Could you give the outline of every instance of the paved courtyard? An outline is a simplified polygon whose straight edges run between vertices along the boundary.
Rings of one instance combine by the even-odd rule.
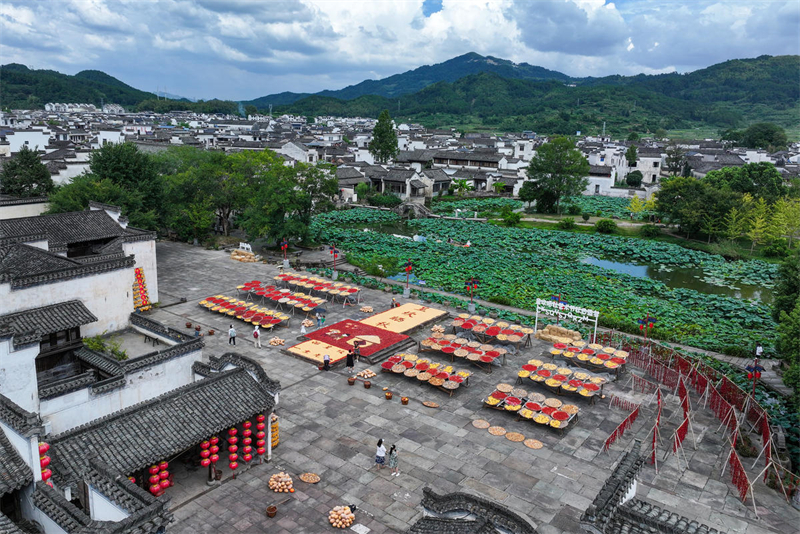
[[[603,441],[628,413],[609,408],[606,400],[592,406],[577,399],[581,412],[579,423],[562,436],[526,421],[516,422],[511,414],[485,409],[481,401],[500,382],[514,383],[521,364],[534,357],[549,361],[548,344],[538,341],[489,375],[473,367],[469,387],[459,389],[453,397],[401,375],[381,373],[379,365],[370,367],[378,373],[368,391],[359,383],[349,387],[343,367],[321,373],[313,364],[285,355],[262,339],[264,348],[254,349],[249,325],[236,321],[239,336],[236,348],[228,346],[226,332],[231,320],[197,306],[201,298],[219,293],[235,296],[236,286],[251,279],[268,280],[278,272],[277,266],[234,262],[224,253],[163,241],[157,245],[161,305],[167,306],[151,313],[156,320],[183,330],[187,321],[220,333],[206,338],[205,358],[232,350],[258,360],[271,378],[280,380],[280,442],[271,463],[254,466],[210,491],[199,482],[195,499],[184,494],[174,508],[175,522],[168,531],[176,533],[227,532],[314,534],[334,530],[327,523],[327,512],[335,505],[357,504],[356,523],[366,527],[361,532],[403,532],[421,516],[422,487],[428,486],[438,492],[464,491],[494,500],[529,518],[540,533],[579,532],[579,517],[594,498],[620,454],[636,438],[645,440],[654,420],[654,406],[647,407],[630,431],[606,453],[602,452]],[[710,411],[698,408],[693,412],[697,450],[686,439],[689,470],[681,470],[671,454],[657,472],[648,464],[642,471],[637,496],[726,532],[754,534],[769,532],[799,532],[800,513],[762,484],[755,485],[759,517],[739,499],[727,475],[719,477],[728,445]],[[480,418],[544,442],[543,449],[534,450],[473,427],[472,421]],[[401,476],[374,469],[375,444],[380,437],[399,448]],[[681,415],[676,399],[667,398],[660,461]],[[296,493],[275,495],[266,485],[270,476],[283,469],[293,475]],[[329,305],[326,326],[345,318],[364,319],[358,308]],[[364,301],[378,312],[388,308],[391,295],[366,289]],[[299,336],[300,318],[294,318],[287,329],[279,329],[277,334],[293,345]],[[624,380],[606,387],[606,393],[620,392],[637,403],[645,398],[631,393]],[[312,486],[297,479],[298,474],[311,471],[321,476],[321,482]],[[267,519],[264,508],[275,503],[278,507],[277,517]],[[385,400],[382,388],[387,386],[395,395],[392,401]],[[439,403],[438,410],[422,406],[422,400]],[[407,407],[399,403],[402,394],[412,399]],[[428,336],[428,329],[414,334],[416,340]],[[524,388],[535,391],[537,387],[528,381]],[[436,353],[429,359],[446,362]],[[748,469],[754,459],[742,459]]]

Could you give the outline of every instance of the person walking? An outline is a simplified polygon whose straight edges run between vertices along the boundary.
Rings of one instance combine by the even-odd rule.
[[[321,314],[320,319],[320,327],[324,326],[325,320],[326,320],[326,316],[323,314]]]
[[[323,357],[323,368],[326,372],[330,370],[330,355],[326,353]]]
[[[354,352],[351,350],[347,353],[346,360],[346,368],[350,371],[348,372],[352,374],[355,364],[354,360],[355,360]]]
[[[254,342],[254,347],[257,348],[262,348],[259,326],[260,325],[256,325],[253,332]]]
[[[321,322],[321,316],[319,312],[316,313],[316,320],[318,329],[320,326],[321,328],[322,323]]]
[[[301,327],[300,332],[301,335],[305,335],[307,334],[307,330],[304,324],[301,323]]]
[[[398,466],[398,454],[396,449],[396,445],[393,444],[390,449],[388,455],[388,466],[392,471],[391,476],[399,476],[400,472]]]
[[[379,439],[377,443],[375,462],[379,470],[383,468],[385,463],[386,449],[383,443],[383,439]]]
[[[763,347],[762,345],[759,341],[755,349],[755,357],[759,359],[762,357],[763,353]]]
[[[228,334],[229,332],[229,339],[228,344],[230,345],[234,345],[235,347],[236,335],[236,331],[233,325],[231,323],[230,328]]]
[[[353,351],[355,362],[356,363],[358,363],[360,359],[360,343],[359,341],[355,341],[353,345],[354,346]]]

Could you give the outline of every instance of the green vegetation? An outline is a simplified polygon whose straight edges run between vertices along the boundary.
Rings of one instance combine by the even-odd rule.
[[[796,400],[800,402],[800,337],[798,333],[800,329],[800,249],[784,260],[779,269],[776,287],[776,295],[772,311],[773,317],[778,323],[778,350],[782,358],[789,364],[789,368],[784,375],[784,381],[786,385],[794,388]]]
[[[27,145],[23,145],[15,157],[3,163],[0,169],[0,190],[3,194],[23,198],[40,197],[49,195],[54,190],[54,183],[46,166],[42,164],[36,150],[31,150]]]
[[[127,352],[121,348],[121,342],[117,336],[113,336],[109,339],[105,339],[106,332],[104,331],[103,333],[95,336],[82,338],[83,344],[89,349],[96,352],[110,355],[119,361],[126,360],[128,359]]]
[[[463,199],[456,197],[442,197],[433,199],[431,206],[433,212],[440,215],[455,216],[455,209],[461,210],[463,216],[471,216],[477,211],[481,217],[485,217],[500,214],[505,207],[515,210],[522,208],[522,202],[517,200],[505,197],[499,198],[483,198]]]
[[[394,238],[389,235],[335,224],[336,212],[313,224],[312,232],[318,241],[339,243],[354,261],[376,257],[414,258],[416,275],[425,280],[430,287],[463,294],[463,280],[478,272],[482,280],[480,298],[505,297],[516,307],[534,309],[536,297],[545,298],[554,293],[562,293],[569,302],[601,310],[603,324],[625,331],[638,333],[637,319],[649,312],[660,319],[654,334],[657,338],[685,343],[702,348],[738,354],[742,346],[752,347],[761,340],[769,353],[774,350],[776,325],[767,306],[734,298],[705,294],[686,289],[669,289],[661,282],[622,274],[577,261],[583,255],[678,267],[701,267],[709,277],[726,284],[733,280],[770,287],[775,282],[777,267],[758,261],[727,262],[721,257],[657,241],[577,233],[510,228],[473,222],[430,219],[409,221],[415,232],[428,237],[425,243]],[[446,239],[462,240],[468,235],[472,243],[471,248],[454,250]],[[350,222],[357,215],[348,215]]]
[[[399,151],[396,133],[388,110],[384,109],[380,114],[372,133],[373,137],[369,144],[369,152],[375,159],[377,163],[384,164],[396,157]]]
[[[536,197],[536,206],[539,211],[549,212],[551,207],[555,207],[556,212],[560,212],[560,205],[562,198],[569,198],[581,194],[588,184],[587,176],[589,172],[590,166],[583,154],[576,148],[571,140],[565,137],[557,137],[539,147],[527,170],[527,175],[535,185]]]
[[[92,200],[121,206],[132,226],[160,231],[183,239],[203,239],[209,236],[217,219],[224,235],[228,236],[235,223],[253,239],[263,237],[273,240],[285,238],[301,240],[306,237],[312,214],[332,210],[334,196],[339,193],[329,165],[313,166],[302,164],[289,167],[272,151],[229,153],[199,150],[192,147],[176,147],[154,156],[139,152],[136,145],[126,144],[107,145],[92,154],[88,173],[57,189],[51,197],[50,213],[84,210]]]
[[[595,228],[597,232],[604,234],[614,234],[617,230],[617,224],[613,220],[609,219],[601,219],[595,223]]]

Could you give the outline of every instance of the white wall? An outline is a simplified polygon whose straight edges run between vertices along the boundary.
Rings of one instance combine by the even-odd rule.
[[[49,144],[50,132],[45,130],[35,130],[14,130],[13,135],[7,134],[6,139],[9,143],[11,152],[18,152],[22,146],[26,144],[32,150],[36,149],[37,145],[40,150],[44,150],[45,146]]]
[[[10,219],[34,216],[40,215],[47,210],[49,203],[45,201],[40,203],[31,203],[12,205],[0,205],[0,220]]]
[[[150,301],[154,303],[159,301],[156,251],[155,240],[150,240],[146,241],[138,241],[123,244],[123,250],[126,255],[135,255],[136,266],[143,269],[147,286],[148,294]],[[132,278],[131,284],[134,282]]]
[[[36,378],[35,359],[39,352],[39,344],[35,343],[26,347],[22,350],[13,352],[12,338],[0,339],[0,393],[24,409],[30,412],[38,412],[38,383]]]
[[[100,521],[110,521],[114,522],[123,520],[130,515],[124,510],[109,500],[93,486],[89,484],[89,505],[90,515],[93,520]]]
[[[202,359],[202,350],[197,350],[127,375],[125,386],[99,395],[92,395],[88,387],[68,394],[40,401],[40,413],[42,418],[50,422],[53,434],[59,434],[81,425],[144,401],[148,400],[193,382],[192,364]]]
[[[36,435],[29,438],[21,436],[11,427],[0,421],[0,429],[5,435],[9,441],[26,464],[30,467],[33,472],[33,478],[34,482],[41,480],[41,470],[38,449],[38,441]]]
[[[86,306],[100,320],[80,328],[83,336],[92,336],[103,332],[121,330],[129,324],[129,316],[133,311],[132,287],[134,279],[133,268],[125,268],[99,274],[13,290],[8,283],[0,284],[0,300],[3,304],[5,314],[77,299],[81,300]]]

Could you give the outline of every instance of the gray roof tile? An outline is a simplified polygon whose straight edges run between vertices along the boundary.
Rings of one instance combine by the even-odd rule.
[[[23,460],[15,448],[8,439],[4,431],[0,427],[0,495],[22,488],[32,482],[33,476],[31,469]]]
[[[0,316],[0,336],[13,334],[15,346],[39,340],[43,335],[73,328],[94,322],[98,320],[80,300],[73,300],[65,302]]]

